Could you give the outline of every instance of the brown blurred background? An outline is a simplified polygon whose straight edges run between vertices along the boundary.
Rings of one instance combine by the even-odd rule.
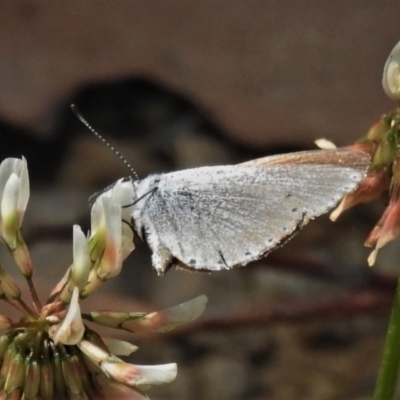
[[[19,1],[0,2],[0,157],[26,155],[32,180],[32,197],[24,226],[43,290],[52,286],[72,260],[70,236],[74,222],[89,227],[88,196],[128,173],[122,162],[75,119],[68,107],[73,101],[85,117],[125,155],[139,175],[203,165],[233,163],[267,154],[312,148],[315,138],[325,137],[343,146],[359,138],[380,115],[394,107],[381,88],[382,67],[390,51],[400,38],[398,1],[353,0],[213,1]],[[150,398],[193,400],[304,400],[365,399],[373,390],[400,254],[398,240],[381,252],[373,272],[366,267],[367,250],[361,245],[384,207],[384,202],[350,211],[334,225],[326,217],[312,223],[295,240],[265,260],[247,268],[211,275],[172,271],[161,279],[151,270],[149,254],[140,243],[121,274],[91,300],[91,305],[135,311],[137,307],[164,308],[203,293],[210,298],[203,325],[167,338],[130,338],[141,347],[132,360],[138,363],[179,362],[179,374],[176,382],[150,392]]]

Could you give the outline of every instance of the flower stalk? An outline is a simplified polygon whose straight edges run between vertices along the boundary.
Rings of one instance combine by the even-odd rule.
[[[374,395],[373,400],[393,400],[397,389],[400,363],[400,279],[399,279],[390,318],[381,364],[379,371]]]

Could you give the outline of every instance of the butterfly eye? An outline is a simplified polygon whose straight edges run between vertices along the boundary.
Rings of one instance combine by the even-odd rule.
[[[383,76],[382,80],[383,88],[388,97],[396,101],[400,101],[400,42],[398,42],[389,55],[384,67]]]

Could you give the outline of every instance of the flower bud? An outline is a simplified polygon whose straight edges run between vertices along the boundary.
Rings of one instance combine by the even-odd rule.
[[[58,395],[57,398],[61,398],[65,396],[66,392],[65,382],[64,379],[62,367],[61,357],[57,347],[53,344],[55,343],[49,340],[49,344],[51,352],[51,360],[53,368],[54,374],[54,380],[55,390]]]
[[[0,288],[1,292],[5,294],[8,298],[13,299],[18,299],[21,297],[21,293],[19,288],[9,275],[5,273],[5,271],[0,268]]]
[[[32,400],[36,399],[39,391],[40,381],[40,368],[38,362],[30,356],[25,359],[25,382],[23,391],[25,400]]]
[[[84,390],[82,384],[81,378],[76,367],[76,362],[77,360],[75,355],[69,355],[65,352],[61,355],[62,361],[62,366],[64,379],[68,392],[72,394],[72,396],[79,396],[83,394]]]
[[[48,341],[45,341],[43,347],[42,352],[42,356],[39,362],[41,372],[40,377],[40,382],[39,389],[40,397],[44,400],[54,400],[54,372],[50,361],[49,352],[49,346]]]
[[[23,385],[25,376],[25,366],[24,359],[20,353],[17,350],[12,357],[9,362],[7,378],[4,386],[4,390],[6,394],[13,393],[16,389],[20,389]]]
[[[400,41],[392,50],[384,66],[382,82],[383,88],[388,97],[399,102],[400,98]]]

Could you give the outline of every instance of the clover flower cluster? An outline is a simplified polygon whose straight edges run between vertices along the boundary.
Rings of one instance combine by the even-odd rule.
[[[133,197],[133,185],[128,181],[121,180],[97,198],[91,210],[91,231],[86,235],[78,225],[73,226],[73,261],[64,276],[51,292],[46,302],[42,303],[33,282],[33,267],[29,251],[22,235],[21,228],[30,193],[27,163],[25,159],[9,158],[0,163],[0,236],[26,281],[32,298],[32,304],[26,303],[17,284],[0,265],[0,298],[22,314],[17,322],[0,314],[0,329],[4,331],[0,338],[0,398],[29,400],[121,398],[138,399],[148,398],[143,392],[150,386],[171,382],[177,375],[176,364],[145,366],[130,364],[117,357],[129,355],[138,348],[125,341],[104,338],[84,324],[85,319],[101,325],[132,332],[167,331],[196,318],[203,312],[207,300],[204,295],[182,304],[162,311],[149,313],[138,312],[94,311],[82,315],[80,308],[80,301],[93,293],[109,279],[115,277],[120,273],[123,261],[134,250],[132,229],[122,221],[130,221],[130,204]]]
[[[366,241],[365,246],[374,248],[368,259],[368,263],[371,267],[376,261],[378,250],[400,235],[400,107],[381,117],[377,123],[371,127],[367,134],[350,147],[356,150],[367,152],[371,155],[371,164],[367,176],[361,183],[356,191],[347,195],[331,215],[331,220],[336,220],[343,211],[357,204],[370,202],[380,197],[385,192],[389,192],[389,203],[381,218],[370,233]],[[400,41],[392,50],[385,64],[382,81],[384,90],[388,97],[400,104]]]

